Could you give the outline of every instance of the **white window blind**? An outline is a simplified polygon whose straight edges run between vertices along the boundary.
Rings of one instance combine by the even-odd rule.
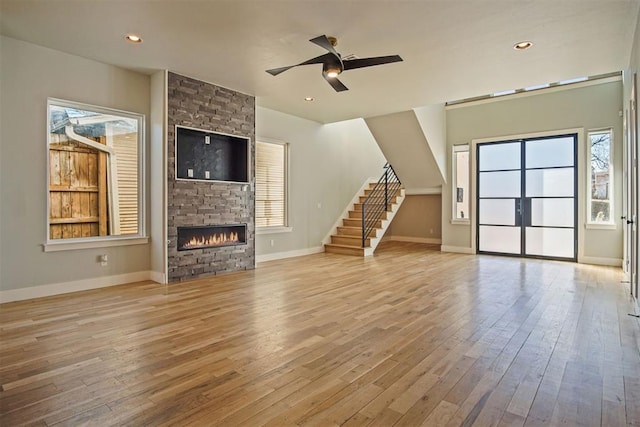
[[[260,142],[256,142],[256,227],[282,227],[286,226],[286,196],[287,144]]]

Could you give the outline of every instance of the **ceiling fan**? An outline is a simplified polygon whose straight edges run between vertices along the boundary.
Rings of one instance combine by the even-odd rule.
[[[337,39],[333,37],[329,37],[322,35],[309,40],[311,42],[327,50],[328,53],[308,60],[299,64],[283,67],[266,70],[269,74],[275,76],[294,67],[312,64],[323,64],[322,74],[326,81],[332,86],[335,91],[339,92],[349,90],[344,84],[337,79],[337,76],[344,71],[355,69],[403,61],[399,55],[384,56],[367,58],[347,59],[342,59],[341,55],[334,48],[337,44]]]

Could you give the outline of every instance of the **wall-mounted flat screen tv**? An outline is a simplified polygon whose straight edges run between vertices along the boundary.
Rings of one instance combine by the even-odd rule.
[[[249,182],[249,152],[250,142],[249,138],[180,126],[176,126],[176,179],[183,180],[218,181],[245,183]]]

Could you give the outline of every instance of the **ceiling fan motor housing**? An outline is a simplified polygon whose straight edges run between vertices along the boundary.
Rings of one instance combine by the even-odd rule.
[[[326,60],[323,64],[323,74],[325,77],[334,78],[338,76],[344,70],[344,66],[342,61],[340,57],[332,56]]]

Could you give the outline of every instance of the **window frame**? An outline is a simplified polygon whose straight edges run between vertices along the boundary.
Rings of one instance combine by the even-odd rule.
[[[586,215],[585,213],[586,228],[593,229],[616,229],[616,223],[615,218],[614,181],[615,177],[614,170],[614,132],[612,127],[590,129],[587,131],[586,146],[586,171],[585,175],[586,181]],[[609,221],[605,222],[592,221],[592,186],[591,177],[592,171],[591,160],[592,156],[591,143],[591,134],[609,133],[609,184],[608,192],[609,196]]]
[[[84,249],[144,244],[149,242],[147,231],[146,216],[145,150],[146,132],[145,115],[133,112],[62,99],[47,97],[46,138],[46,185],[45,189],[46,199],[45,226],[46,237],[43,246],[44,252]],[[51,141],[51,107],[66,107],[81,110],[85,110],[99,113],[116,115],[137,121],[137,173],[138,187],[137,202],[138,210],[137,214],[138,230],[137,234],[128,234],[59,239],[50,239],[50,211],[51,207],[50,192],[50,182],[51,174],[49,161]]]
[[[261,137],[257,137],[256,140],[256,145],[255,162],[256,160],[255,182],[256,194],[257,192],[257,173],[258,151],[258,144],[272,144],[284,146],[284,212],[283,225],[273,226],[255,226],[256,234],[271,234],[292,232],[294,230],[290,225],[289,219],[290,203],[290,186],[289,182],[290,172],[290,144],[284,141]],[[257,211],[254,218],[257,224]]]
[[[452,150],[452,166],[451,209],[452,207],[451,216],[451,224],[470,225],[470,214],[465,218],[457,218],[457,174],[458,168],[457,153],[462,152],[468,152],[468,163],[467,167],[469,171],[468,174],[467,187],[468,191],[467,192],[469,211],[471,210],[471,176],[470,165],[471,161],[470,154],[470,144],[461,144],[453,145]]]

